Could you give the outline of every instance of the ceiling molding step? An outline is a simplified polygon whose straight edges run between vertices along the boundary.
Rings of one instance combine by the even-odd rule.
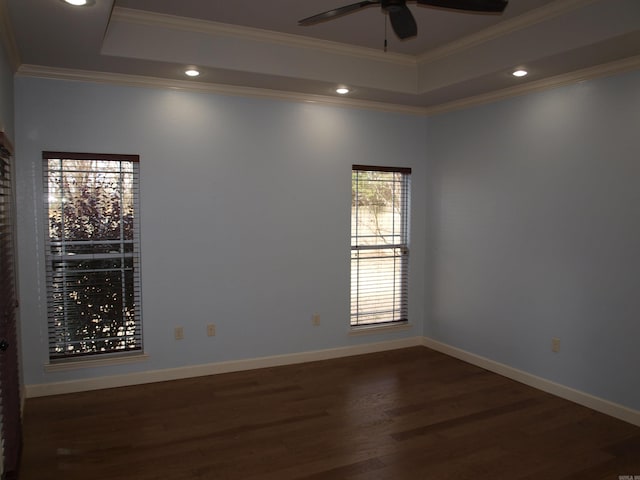
[[[6,0],[0,0],[0,40],[4,47],[8,60],[13,71],[16,72],[21,63],[20,56],[12,26],[9,17]]]
[[[640,55],[579,70],[569,73],[530,82],[520,85],[454,101],[431,107],[425,108],[425,114],[431,116],[486,104],[518,96],[573,84],[592,79],[619,74],[640,69]]]
[[[24,64],[19,67],[16,75],[20,77],[29,77],[108,84],[114,85],[182,90],[191,92],[271,99],[371,110],[392,113],[399,113],[415,115],[423,115],[427,112],[426,108],[413,106],[345,98],[346,97],[335,97],[250,87],[166,79],[134,75],[68,69]]]
[[[432,62],[445,57],[453,55],[495,39],[529,27],[557,16],[563,15],[577,9],[602,0],[557,0],[548,4],[511,19],[499,23],[493,26],[428,51],[416,57],[419,64],[424,64]]]
[[[139,87],[176,89],[193,92],[283,100],[334,106],[365,109],[393,113],[432,116],[491,103],[514,97],[559,87],[597,78],[619,74],[640,69],[640,55],[616,61],[512,87],[430,107],[421,107],[361,100],[248,87],[164,79],[133,75],[55,68],[22,64],[15,75],[25,77],[33,77]]]
[[[209,35],[234,37],[249,40],[285,45],[290,47],[310,49],[321,52],[374,60],[387,63],[406,66],[414,66],[418,63],[415,56],[362,47],[297,35],[271,31],[250,27],[176,16],[120,7],[115,7],[110,20],[134,24],[166,28]]]
[[[280,43],[271,43],[255,37],[237,37],[224,33],[203,33],[189,29],[174,29],[162,23],[145,24],[126,22],[113,17],[103,41],[100,52],[104,56],[161,62],[166,65],[195,65],[202,69],[211,68],[257,75],[321,82],[327,85],[341,83],[360,88],[365,88],[409,94],[416,94],[416,80],[417,68],[415,62],[408,65],[390,64],[386,59],[380,62],[379,58],[355,56]],[[280,89],[297,91],[296,87],[285,87]],[[322,96],[326,93],[316,92]]]

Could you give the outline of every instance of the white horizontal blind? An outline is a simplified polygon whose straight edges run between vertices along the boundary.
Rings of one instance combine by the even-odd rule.
[[[407,168],[373,167],[354,165],[352,169],[351,253],[351,326],[404,322],[408,321],[408,317],[409,195],[411,170]]]
[[[51,361],[101,354],[121,354],[142,350],[141,298],[140,289],[139,186],[139,157],[135,155],[116,155],[43,152],[44,184],[47,219],[46,261],[47,265],[49,355]]]
[[[16,326],[16,313],[18,306],[16,295],[15,254],[15,206],[12,145],[5,133],[0,131],[0,477],[4,479],[16,478],[19,467],[20,447],[22,442],[21,403],[18,360],[19,356],[18,336]]]

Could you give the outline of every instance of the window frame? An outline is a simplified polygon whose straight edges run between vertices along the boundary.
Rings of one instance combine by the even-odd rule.
[[[144,356],[141,291],[140,212],[140,180],[139,155],[104,154],[42,151],[44,200],[48,351],[50,366],[77,362],[94,363],[99,359],[105,360]],[[93,162],[96,167],[83,170],[94,181],[104,175],[118,178],[117,187],[109,187],[119,194],[117,204],[121,208],[115,228],[119,231],[117,238],[100,237],[77,240],[65,235],[64,220],[65,216],[63,207],[58,207],[62,225],[60,237],[55,239],[51,237],[51,215],[55,208],[50,198],[50,178],[74,171],[64,167],[65,161],[82,161]],[[105,313],[105,323],[117,328],[119,332],[97,337],[75,338],[70,332],[69,310],[74,308],[70,303],[66,284],[68,276],[86,291],[91,283],[87,278],[92,273],[100,279],[101,271],[106,278],[111,271],[113,279],[120,275],[120,284],[114,290],[120,290],[118,301],[110,305],[96,302],[101,311],[117,305],[119,315],[107,317],[110,313]],[[125,175],[130,183],[126,194],[131,196],[130,201],[132,211],[126,221],[131,233],[125,233],[125,221],[123,193]],[[119,266],[93,268],[87,271],[83,265],[101,261],[115,263],[120,262]],[[60,161],[59,169],[53,170],[49,167],[50,161]],[[87,345],[77,350],[69,350],[69,345]],[[82,253],[67,251],[66,247],[82,249]],[[100,298],[100,292],[92,297],[87,292],[88,298]],[[87,283],[83,284],[79,278],[82,274]],[[91,323],[102,321],[94,318]],[[123,166],[131,170],[125,173]],[[106,187],[101,183],[97,183],[101,188]],[[63,335],[67,340],[61,340]],[[108,244],[108,251],[104,250]]]
[[[378,329],[408,325],[409,267],[411,168],[382,166],[360,165],[352,165],[351,253],[350,266],[351,273],[350,318],[349,324],[352,332],[373,328]],[[392,196],[392,235],[383,235],[379,230],[377,235],[360,235],[359,230],[362,226],[358,217],[363,206],[359,200],[360,178],[361,172],[369,172],[375,174],[394,174],[393,180],[385,181],[387,188],[391,188]],[[392,272],[384,272],[384,277],[391,285],[386,288],[372,300],[371,290],[379,291],[381,276],[364,273],[363,264],[369,260],[373,267],[389,270],[389,264],[393,268]],[[371,303],[384,306],[389,314],[383,315],[382,311],[370,308]],[[390,242],[384,240],[384,236],[390,236],[394,239]],[[396,201],[400,211],[396,211]],[[366,254],[371,254],[372,258],[367,258]],[[375,242],[370,243],[375,236]]]

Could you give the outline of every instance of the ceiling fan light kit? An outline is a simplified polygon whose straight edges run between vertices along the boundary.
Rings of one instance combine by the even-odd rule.
[[[375,5],[380,5],[382,11],[388,15],[393,30],[401,40],[417,36],[417,25],[413,16],[407,5],[407,0],[364,0],[308,17],[299,21],[298,25],[305,26],[312,25],[335,18]],[[503,12],[508,4],[508,0],[416,0],[418,5],[441,8],[474,13],[488,13],[499,14]]]

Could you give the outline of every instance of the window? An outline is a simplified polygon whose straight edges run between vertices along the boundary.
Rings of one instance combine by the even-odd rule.
[[[46,266],[47,272],[49,356],[51,361],[102,354],[137,352],[142,350],[140,287],[139,195],[139,157],[134,155],[115,155],[44,152],[44,183],[47,218]]]
[[[408,236],[410,168],[398,168],[371,167],[354,165],[352,169],[351,253],[351,326],[357,326],[406,322],[408,318],[408,261],[409,255]]]

